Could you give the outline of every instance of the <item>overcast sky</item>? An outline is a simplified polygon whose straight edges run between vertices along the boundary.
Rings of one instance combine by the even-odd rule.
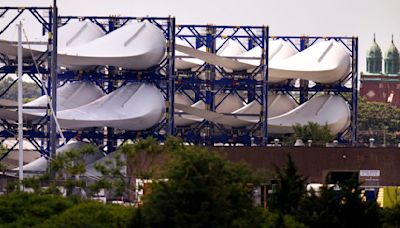
[[[205,24],[209,23],[223,25],[269,25],[271,35],[312,35],[335,36],[358,36],[360,40],[360,71],[365,71],[365,54],[372,41],[373,33],[377,33],[377,40],[384,52],[390,44],[391,34],[394,34],[396,46],[400,47],[400,0],[278,0],[232,1],[224,0],[203,0],[199,1],[179,0],[146,0],[142,1],[132,0],[58,0],[59,11],[61,15],[107,15],[136,16],[162,16],[175,15],[178,24]],[[0,0],[0,6],[50,6],[53,1],[43,0]]]

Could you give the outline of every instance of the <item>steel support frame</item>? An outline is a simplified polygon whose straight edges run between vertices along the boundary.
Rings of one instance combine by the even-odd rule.
[[[163,62],[163,67],[155,67],[146,71],[126,71],[116,75],[111,79],[106,75],[96,72],[63,72],[58,74],[60,81],[89,80],[96,82],[99,86],[103,86],[107,82],[111,82],[115,80],[134,81],[146,81],[154,83],[162,90],[169,106],[167,110],[168,116],[173,117],[174,82],[174,66],[175,56],[174,58],[175,24],[175,17],[170,17],[166,18],[158,17],[138,18],[140,17],[100,17],[94,16],[90,17],[60,16],[58,27],[74,19],[82,20],[87,19],[92,21],[101,26],[104,31],[109,32],[116,28],[112,23],[107,24],[103,21],[109,22],[118,20],[121,21],[120,26],[124,25],[130,20],[136,20],[140,21],[147,20],[155,24],[162,29],[168,41],[167,49],[168,57]],[[47,139],[47,145],[50,145],[50,132],[51,128],[47,126],[47,134],[43,133],[44,127],[48,121],[51,115],[47,115],[47,121],[42,122],[43,125],[34,127],[24,132],[24,135],[29,141],[37,143],[32,143],[42,154],[49,155],[49,148],[43,148],[34,138]],[[149,136],[153,136],[160,140],[165,140],[166,134],[160,134],[163,129],[155,127],[156,128],[140,132],[118,132],[110,137],[111,140],[144,138]],[[67,141],[77,136],[81,139],[86,138],[97,143],[100,139],[104,140],[105,135],[96,129],[83,132],[77,131],[67,131],[64,133],[67,137]],[[43,25],[46,31],[52,33],[52,23],[53,15],[52,8],[46,8],[34,7],[30,8],[6,7],[6,10],[0,13],[2,15],[11,10],[18,10],[19,14],[7,25],[7,27],[21,15],[23,10],[35,11],[45,9],[49,12],[48,22]],[[168,118],[162,122],[163,127],[168,134],[173,134],[173,118]],[[15,73],[16,66],[8,65],[1,68],[0,72],[5,75]],[[3,137],[11,137],[15,135],[15,131],[12,126],[4,129],[0,134]],[[31,77],[35,76],[38,72],[34,66],[24,66],[24,72]],[[51,94],[51,79],[49,79],[47,87],[42,89],[47,89],[49,94]],[[39,69],[40,73],[49,74],[49,70],[41,67]],[[49,50],[52,50],[52,35],[49,35]],[[110,88],[103,88],[106,93],[111,92]],[[51,53],[48,51],[48,58],[51,59]],[[168,77],[164,77],[162,73],[166,73]],[[40,15],[36,12],[35,16]]]
[[[105,134],[101,129],[90,129],[83,131],[70,130],[63,132],[68,141],[73,138],[78,138],[81,140],[85,138],[93,142],[100,143],[107,139],[108,152],[112,152],[115,148],[117,140],[125,140],[130,139],[134,140],[151,136],[161,141],[165,140],[167,135],[174,135],[174,102],[175,80],[175,18],[171,16],[169,17],[126,17],[112,16],[108,17],[98,16],[86,16],[82,17],[74,16],[60,16],[60,25],[64,25],[75,20],[89,20],[95,23],[99,26],[107,33],[124,25],[129,21],[135,20],[138,21],[148,21],[154,24],[162,30],[167,41],[167,56],[163,59],[159,65],[146,70],[135,71],[133,70],[125,70],[112,75],[103,73],[99,71],[64,71],[59,73],[58,78],[63,83],[69,81],[88,80],[96,83],[105,93],[109,93],[116,89],[116,84],[111,88],[103,85],[110,85],[117,81],[123,82],[122,86],[128,82],[137,82],[137,81],[154,83],[162,92],[166,101],[166,116],[159,125],[147,130],[141,131],[128,131],[114,130],[114,132]],[[109,142],[114,142],[112,146]]]
[[[0,19],[10,12],[16,12],[16,14],[6,23],[4,27],[0,28],[0,34],[4,33],[6,30],[11,29],[11,25],[25,12],[29,12],[42,27],[42,36],[47,32],[51,32],[51,17],[47,18],[47,19],[40,14],[39,11],[46,11],[50,16],[52,13],[52,7],[0,7]],[[27,130],[24,130],[23,136],[42,154],[48,154],[50,148],[44,148],[43,144],[38,143],[37,139],[48,138],[48,134],[42,125],[26,123]],[[49,69],[41,66],[40,65],[38,71],[33,63],[26,63],[23,67],[23,74],[28,75],[42,91],[42,95],[45,88],[40,83],[37,74],[49,74]],[[1,125],[3,129],[0,133],[0,137],[4,140],[8,138],[13,138],[17,136],[16,128],[16,124],[10,123],[5,120],[1,120]],[[17,67],[16,63],[11,61],[2,61],[5,65],[0,68],[1,77],[0,81],[10,74],[15,74]],[[14,80],[9,87],[4,90],[6,91],[0,91],[2,97],[14,84],[18,80]],[[35,60],[41,63],[44,56],[48,55],[48,51]],[[16,143],[13,147],[9,148],[5,155],[0,158],[1,160],[15,147]]]
[[[177,87],[176,91],[184,93],[189,89],[194,93],[194,97],[188,97],[193,101],[203,100],[206,104],[209,110],[214,111],[219,104],[214,104],[214,95],[220,91],[229,91],[228,95],[232,93],[238,94],[237,91],[247,91],[247,95],[247,103],[256,99],[261,104],[267,104],[268,78],[268,42],[269,31],[268,27],[262,26],[233,26],[199,25],[179,25],[177,28],[176,38],[184,41],[190,46],[194,48],[205,46],[208,52],[215,53],[229,40],[234,40],[239,42],[244,49],[248,50],[256,46],[261,47],[263,51],[260,57],[260,66],[254,71],[250,73],[244,72],[226,72],[223,68],[209,64],[205,64],[197,69],[190,71],[178,71]],[[241,144],[250,145],[255,143],[259,145],[266,145],[268,141],[268,129],[267,119],[268,111],[265,105],[261,112],[260,121],[255,127],[251,128],[225,129],[223,126],[205,121],[195,126],[187,127],[176,127],[180,137],[185,141],[193,143],[208,145],[213,145],[219,143]],[[216,47],[216,39],[225,38],[224,42],[218,47]],[[255,77],[258,73],[262,76],[262,80],[256,80]],[[216,73],[223,76],[220,80],[215,78]],[[202,75],[206,75],[206,79],[202,79],[197,76]],[[244,102],[246,99],[241,97]]]
[[[342,45],[347,51],[351,60],[351,68],[350,72],[343,80],[336,84],[327,85],[318,83],[311,87],[309,87],[308,83],[303,82],[304,84],[300,83],[300,87],[296,87],[291,83],[275,85],[270,85],[270,91],[286,93],[291,94],[292,97],[295,97],[293,92],[298,93],[299,97],[297,101],[299,104],[303,103],[317,94],[322,92],[338,94],[345,98],[349,105],[351,112],[351,123],[347,130],[341,134],[338,135],[338,139],[342,142],[349,142],[353,146],[357,146],[357,142],[358,134],[357,130],[358,114],[358,43],[358,37],[326,36],[328,37],[316,36],[271,36],[271,39],[282,39],[291,43],[298,51],[302,51],[311,46],[320,40],[334,40],[342,44]],[[347,87],[343,84],[347,82],[351,82],[351,88]],[[350,132],[351,136],[347,136]],[[351,97],[349,101],[349,97]]]
[[[352,138],[351,143],[352,141],[352,146],[355,147],[358,145],[358,92],[358,80],[359,82],[358,75],[358,48],[359,46],[358,41],[358,37],[352,37],[352,73],[351,71],[352,77],[352,110],[351,108],[352,113],[351,124]]]
[[[148,20],[158,25],[161,29],[166,27],[157,21],[167,20],[167,29],[163,30],[168,40],[167,51],[168,55],[165,61],[166,69],[163,70],[168,76],[166,81],[160,74],[153,71],[139,72],[124,72],[116,77],[115,80],[147,80],[158,84],[159,88],[164,89],[164,93],[168,104],[166,123],[166,132],[170,135],[176,134],[176,130],[173,123],[174,111],[173,101],[175,92],[181,90],[188,89],[189,85],[184,85],[184,81],[192,83],[192,87],[201,87],[205,85],[203,81],[192,78],[182,80],[182,77],[177,76],[174,67],[175,58],[174,54],[175,44],[175,36],[184,38],[193,37],[203,37],[197,29],[209,27],[211,25],[189,25],[179,26],[176,32],[174,31],[175,27],[175,18],[169,17],[168,19],[153,17],[149,18],[129,17],[104,17],[90,16],[82,17],[69,16],[65,17],[60,17],[62,25],[74,19],[84,20],[88,19],[94,22],[100,26],[108,33],[112,28],[103,26],[102,20],[108,20],[118,18],[121,22],[122,26],[130,20]],[[321,92],[330,92],[340,94],[347,94],[351,93],[351,101],[348,101],[352,111],[350,131],[351,131],[351,141],[353,146],[357,146],[357,122],[358,88],[358,37],[324,37],[310,36],[306,38],[313,41],[310,45],[320,39],[333,39],[343,44],[349,51],[352,61],[352,69],[348,79],[353,83],[351,89],[341,85],[331,85],[329,86],[318,84],[310,88],[306,87],[299,88],[289,85],[278,86],[268,84],[268,57],[260,67],[262,72],[264,72],[263,83],[256,83],[251,79],[231,79],[206,82],[214,86],[219,85],[223,85],[229,88],[229,84],[253,83],[257,89],[261,87],[262,93],[262,100],[263,104],[267,104],[267,95],[268,91],[278,91],[287,93],[300,92],[305,88],[310,92],[316,93]],[[50,15],[52,9],[48,7],[0,7],[0,16],[4,15],[8,12],[14,10],[18,11],[17,16],[0,31],[0,34],[6,30],[22,13],[25,10],[30,11],[43,26],[43,32],[47,31],[51,31],[51,22],[47,22],[38,12],[38,10],[48,10]],[[73,80],[86,79],[94,81],[100,85],[106,80],[102,74],[94,72],[86,73],[64,72],[58,76],[63,80]],[[115,135],[115,139],[128,139],[152,136],[162,140],[166,137],[151,130],[144,132],[125,132],[121,134]],[[214,135],[212,138],[213,142],[224,141],[224,142],[249,144],[248,136],[245,140],[235,138],[235,136]],[[268,138],[268,124],[264,121],[259,121],[262,123],[262,137],[255,140],[256,144],[261,145],[266,145]],[[279,39],[283,39],[290,42],[300,51],[304,49],[305,45],[301,44],[299,48],[296,44],[294,40],[299,39],[304,39],[304,36],[279,36],[270,38]],[[261,29],[257,27],[217,26],[222,30],[237,28],[245,28],[248,36],[258,36],[253,30]],[[15,73],[15,66],[8,65],[1,68],[0,73],[4,74]],[[24,66],[24,72],[31,76],[37,74],[36,70],[33,66],[29,67]],[[28,133],[23,133],[28,137],[47,137],[47,136],[33,130]],[[104,136],[95,131],[82,134],[89,138],[99,138]],[[184,35],[180,36],[181,28],[190,28],[192,35]],[[268,42],[263,42],[264,50],[263,55],[268,56]],[[5,129],[0,135],[8,137],[12,135],[9,130]],[[187,138],[195,142],[201,141],[196,135],[192,135]],[[254,43],[258,44],[253,39],[249,39],[248,48],[254,47]],[[267,27],[266,31],[262,31],[262,37],[269,37],[269,32]],[[267,115],[268,109],[263,106],[263,111],[262,118]],[[45,68],[40,68],[40,73],[49,73]],[[233,34],[232,37],[241,38],[245,37],[242,35],[237,35]],[[79,132],[66,132],[68,135],[79,134]],[[351,38],[351,46],[345,43]],[[306,99],[306,96],[300,99],[300,103]],[[197,95],[200,91],[193,88]],[[204,99],[206,96],[198,95]],[[27,138],[34,140],[34,138]]]

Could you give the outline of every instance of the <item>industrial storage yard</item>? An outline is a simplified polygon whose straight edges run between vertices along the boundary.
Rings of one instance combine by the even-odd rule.
[[[97,166],[103,162],[114,160],[116,152],[126,145],[135,144],[150,137],[162,146],[173,136],[179,138],[184,146],[201,146],[234,162],[245,161],[251,169],[274,172],[277,167],[284,167],[289,153],[297,165],[300,173],[308,177],[307,184],[336,184],[355,175],[364,191],[374,195],[366,200],[386,202],[383,197],[393,196],[393,189],[400,185],[398,148],[375,148],[374,139],[364,143],[358,138],[359,68],[359,39],[355,36],[317,36],[272,34],[269,26],[176,24],[176,17],[82,16],[58,14],[55,7],[8,7],[0,6],[0,79],[13,78],[12,83],[0,93],[0,137],[4,151],[0,160],[7,163],[0,186],[5,190],[5,183],[17,178],[21,180],[46,173],[50,168],[50,161],[71,150],[78,150],[92,143],[99,150],[81,158],[85,168],[83,175],[89,182],[103,177]],[[292,140],[300,127],[311,123],[328,130],[333,138],[322,144],[312,141]],[[22,103],[22,77],[36,84],[43,95]],[[19,86],[19,100],[3,99],[14,84]],[[265,192],[261,200],[266,202],[268,191],[272,191],[272,183],[262,183],[260,190]],[[20,17],[29,17],[34,29],[18,22]],[[129,169],[123,171],[125,177],[134,178],[135,172]],[[144,193],[136,188],[134,200]],[[144,155],[145,164],[153,155]],[[137,178],[135,184],[144,184]],[[165,161],[157,160],[157,164]]]
[[[57,129],[46,129],[51,132],[57,130],[65,142],[79,134],[81,139],[102,140],[110,152],[124,140],[151,136],[161,141],[168,135],[179,135],[184,142],[208,145],[267,145],[269,140],[294,132],[292,127],[296,124],[304,125],[312,122],[327,126],[340,142],[355,143],[356,131],[355,127],[357,109],[353,108],[357,103],[357,37],[300,37],[275,36],[270,38],[268,27],[247,26],[181,25],[175,28],[175,18],[86,17],[59,16],[57,51],[57,63],[60,68],[56,90],[46,87],[50,94],[57,94],[56,104],[53,111],[57,110],[55,121]],[[37,71],[46,70],[46,60],[47,46],[30,44],[37,42],[47,43],[48,35],[30,38],[26,36],[21,50],[25,68],[31,67],[23,73],[38,80],[43,76]],[[23,105],[23,118],[34,132],[46,123],[47,94]],[[8,57],[4,71],[6,75],[14,72],[18,46],[15,40],[7,40],[7,33],[1,41],[2,53]],[[5,104],[0,111],[0,116],[10,126],[18,120],[18,110]],[[39,143],[45,140],[33,136],[28,138],[45,154],[51,144]]]

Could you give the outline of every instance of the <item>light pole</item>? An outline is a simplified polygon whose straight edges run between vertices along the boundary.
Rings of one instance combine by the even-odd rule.
[[[21,22],[17,24],[18,32],[18,46],[17,50],[18,60],[18,66],[17,70],[18,80],[18,133],[19,155],[19,175],[20,187],[22,191],[23,189],[22,183],[23,179],[23,108],[22,104],[23,94],[22,79],[23,69],[22,64],[23,66],[22,57],[22,24]]]

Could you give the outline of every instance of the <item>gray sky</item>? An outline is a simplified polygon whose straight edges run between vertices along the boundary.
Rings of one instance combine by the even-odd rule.
[[[210,23],[224,25],[270,25],[271,35],[311,35],[334,36],[358,36],[360,40],[360,71],[365,71],[365,53],[372,41],[373,33],[377,33],[377,40],[384,52],[389,46],[392,32],[395,37],[395,43],[400,49],[400,31],[399,27],[400,21],[400,0],[295,0],[256,0],[252,1],[204,0],[199,1],[179,0],[147,0],[143,1],[131,0],[58,0],[60,15],[104,15],[139,16],[162,16],[175,15],[178,24],[205,24]],[[43,0],[0,0],[0,6],[50,6],[53,1]]]

